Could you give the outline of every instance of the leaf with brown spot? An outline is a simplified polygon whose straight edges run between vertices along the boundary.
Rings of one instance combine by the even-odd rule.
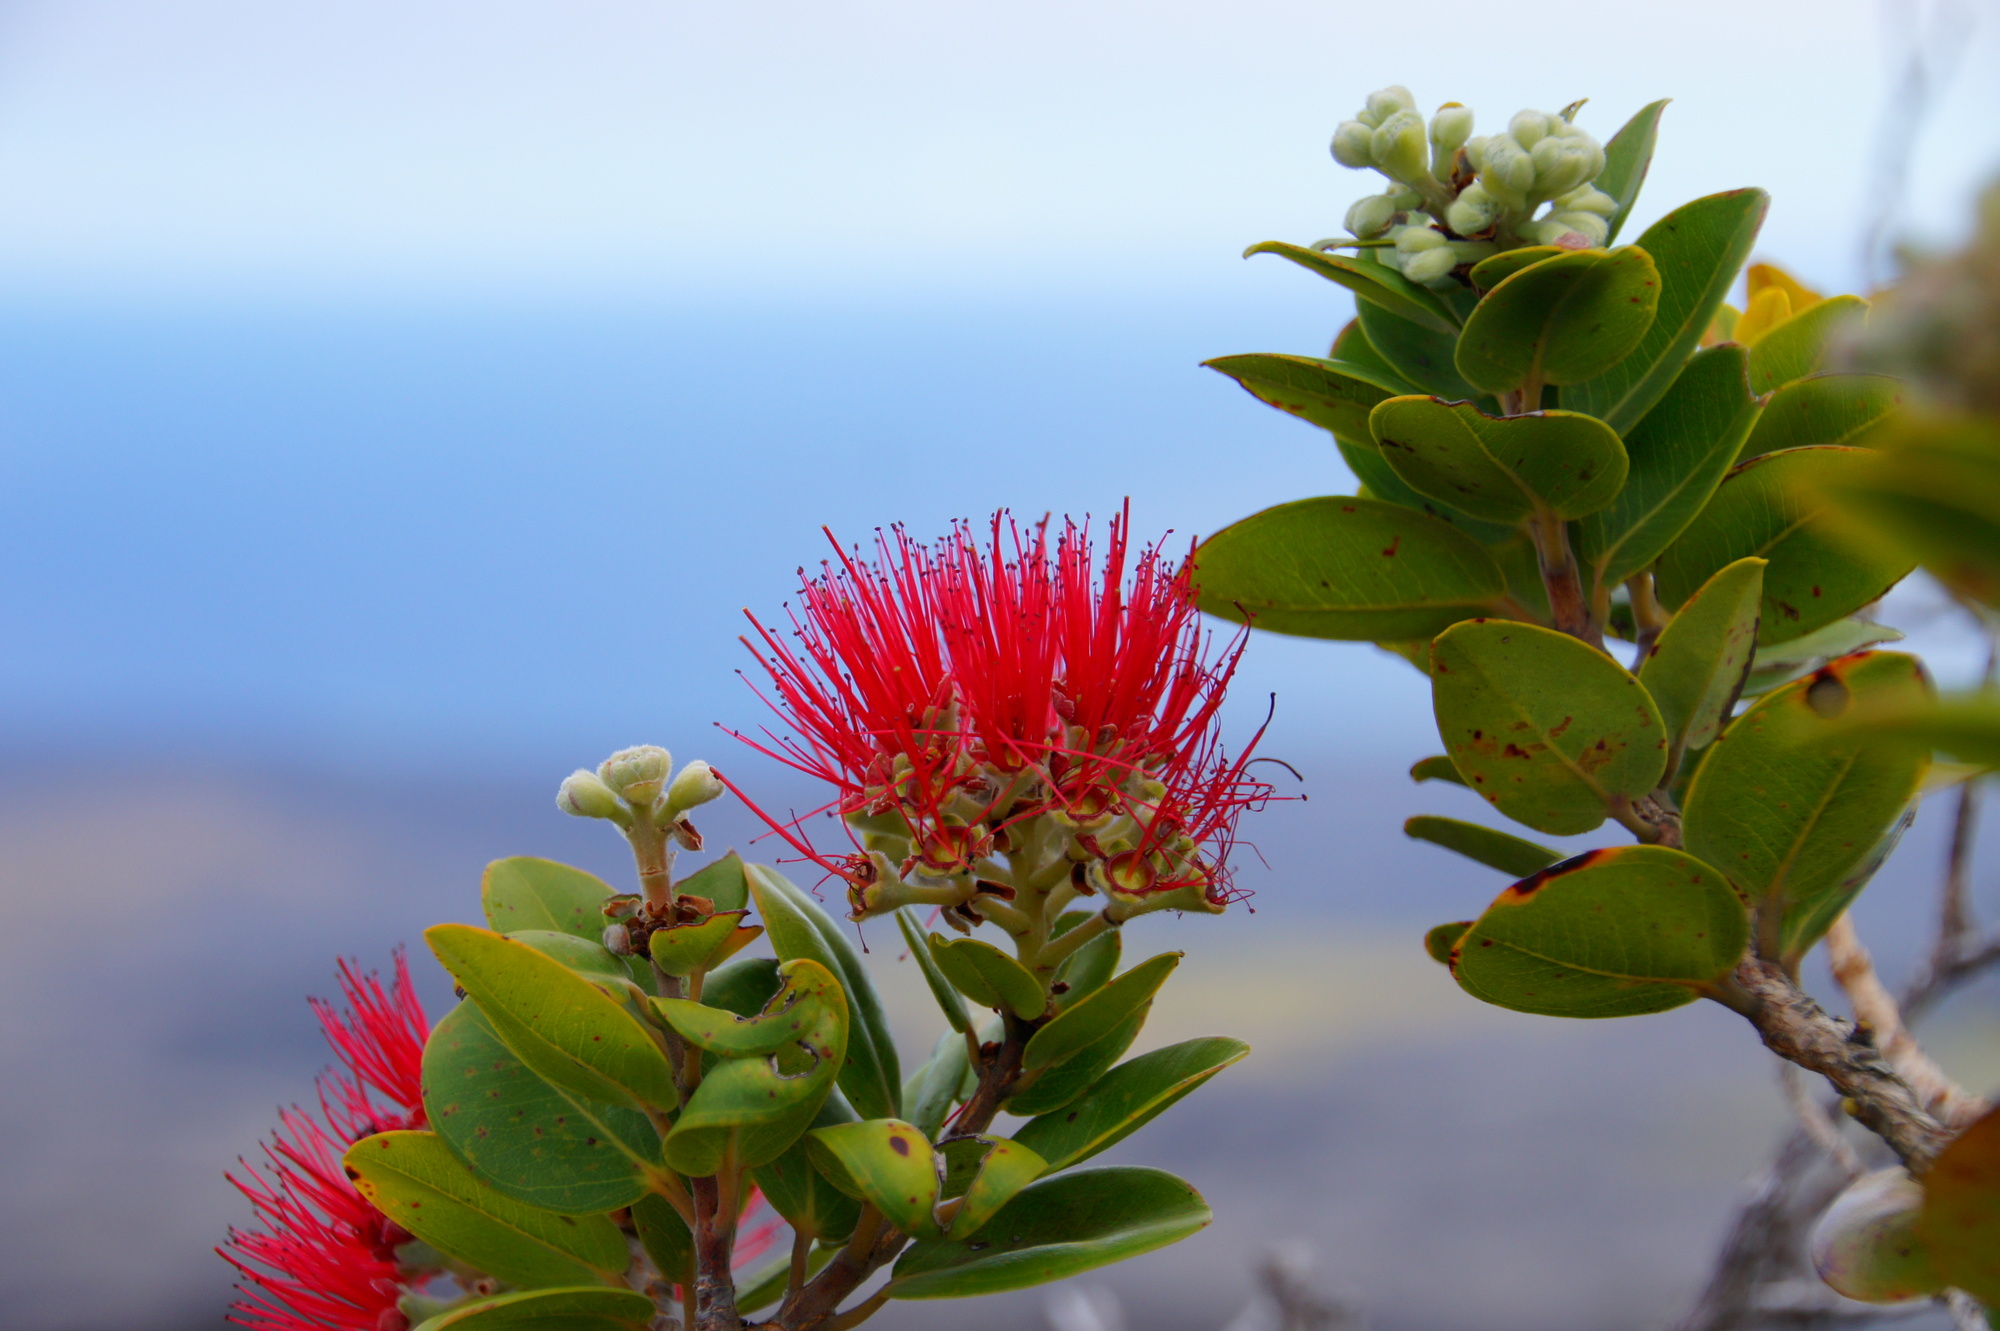
[[[1553,836],[1588,832],[1603,823],[1608,798],[1637,796],[1651,790],[1665,772],[1668,744],[1658,710],[1640,682],[1607,655],[1568,635],[1514,621],[1476,620],[1453,626],[1433,643],[1433,701],[1438,727],[1454,765],[1481,795],[1510,818]]]
[[[1814,674],[1768,694],[1735,720],[1707,752],[1687,792],[1683,830],[1687,849],[1725,872],[1743,893],[1782,921],[1777,942],[1787,958],[1804,954],[1860,891],[1910,802],[1915,798],[1930,760],[1922,748],[1878,744],[1846,731],[1849,713],[1919,704],[1930,697],[1930,683],[1918,659],[1901,653],[1865,652],[1838,659]]]
[[[1452,973],[1467,993],[1498,1006],[1545,1015],[1592,1018],[1638,1015],[1681,1006],[1724,977],[1740,961],[1748,940],[1748,919],[1740,899],[1721,874],[1685,853],[1657,846],[1626,846],[1592,851],[1556,865],[1509,887],[1458,940],[1451,954]]]

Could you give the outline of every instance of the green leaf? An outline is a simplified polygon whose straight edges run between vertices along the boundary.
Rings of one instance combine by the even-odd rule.
[[[755,865],[749,867],[750,887],[757,912],[769,932],[772,947],[781,959],[805,958],[817,961],[838,976],[847,994],[851,1014],[846,1065],[841,1071],[838,1085],[863,1118],[892,1117],[899,1109],[901,1073],[883,1005],[863,962],[838,927],[807,894],[767,866]]]
[[[436,1134],[426,1131],[391,1131],[363,1138],[348,1149],[342,1160],[361,1195],[382,1214],[437,1250],[511,1285],[538,1287],[616,1282],[630,1261],[625,1239],[616,1226],[603,1215],[577,1216],[555,1214],[508,1197],[481,1182]]]
[[[1606,373],[1638,348],[1652,325],[1660,300],[1660,276],[1644,248],[1572,250],[1524,268],[1504,279],[1481,299],[1457,341],[1456,364],[1461,375],[1474,386],[1492,393],[1514,392],[1531,383],[1574,385]]]
[[[1365,367],[1306,357],[1270,354],[1251,354],[1221,357],[1202,364],[1233,379],[1248,392],[1268,404],[1346,439],[1368,441],[1368,413],[1375,405],[1400,391],[1393,382],[1378,383]]]
[[[647,1331],[657,1311],[650,1298],[634,1291],[592,1287],[587,1288],[534,1290],[500,1295],[457,1307],[422,1322],[413,1331]]]
[[[791,1258],[787,1255],[772,1261],[759,1271],[737,1280],[736,1310],[742,1314],[750,1314],[777,1302],[787,1293],[790,1281]],[[838,1249],[814,1247],[807,1253],[806,1270],[809,1278],[823,1268]]]
[[[635,1230],[646,1253],[662,1276],[671,1283],[691,1285],[695,1276],[693,1238],[687,1222],[666,1198],[654,1193],[649,1193],[632,1205],[631,1212]]]
[[[1407,820],[1403,826],[1406,836],[1440,846],[1516,878],[1528,876],[1562,859],[1559,852],[1494,829],[1449,818],[1434,816],[1417,816]]]
[[[1135,966],[1088,997],[1064,1009],[1032,1035],[1024,1050],[1022,1066],[1025,1072],[1036,1072],[1061,1063],[1119,1030],[1136,1013],[1150,1006],[1157,992],[1178,965],[1184,953],[1163,953]]]
[[[458,924],[439,924],[424,933],[435,955],[482,1011],[506,1047],[540,1077],[575,1096],[634,1108],[675,1106],[677,1100],[671,1069],[653,1035],[623,1007],[618,997],[530,947],[494,932]]]
[[[1658,709],[1639,682],[1606,654],[1560,632],[1510,621],[1476,620],[1449,628],[1433,645],[1433,701],[1438,727],[1455,765],[1479,794],[1510,818],[1553,836],[1588,832],[1603,823],[1609,798],[1639,796],[1651,790],[1664,775],[1668,745]]]
[[[1450,957],[1454,977],[1469,994],[1498,1006],[1544,1015],[1592,1018],[1638,1015],[1681,1006],[1724,977],[1740,961],[1748,941],[1748,920],[1741,902],[1722,874],[1686,853],[1658,846],[1625,846],[1587,852],[1508,887],[1458,941]]]
[[[1371,641],[1402,641],[1431,636],[1448,625],[1482,612],[1504,595],[1504,579],[1498,566],[1477,542],[1438,519],[1391,504],[1359,498],[1324,497],[1283,504],[1229,526],[1202,543],[1195,556],[1198,606],[1212,615],[1272,631],[1311,637]]]
[[[1357,312],[1370,306],[1382,308],[1401,318],[1443,334],[1456,333],[1456,325],[1440,299],[1425,288],[1409,282],[1399,272],[1372,261],[1330,254],[1283,242],[1267,241],[1247,248],[1244,257],[1267,252],[1286,258],[1351,291],[1357,298]]]
[[[647,996],[642,990],[636,995],[632,992],[638,988],[622,960],[613,954],[599,942],[586,940],[574,934],[540,929],[526,929],[510,932],[507,937],[524,944],[557,961],[584,978],[623,998],[635,999]]]
[[[604,881],[582,870],[548,860],[530,857],[511,857],[490,862],[483,874],[481,891],[482,905],[488,924],[495,932],[508,933],[524,930],[546,930],[566,933],[599,944],[607,921],[601,909],[613,892]]]
[[[970,938],[949,940],[934,932],[928,939],[931,955],[945,978],[960,992],[982,1006],[998,1010],[1009,1010],[1026,1021],[1042,1016],[1050,1001],[1037,980],[1021,963],[990,943]]]
[[[465,1002],[452,1009],[435,1027],[423,1051],[422,1078],[426,1115],[434,1131],[491,1186],[511,1197],[566,1215],[601,1213],[632,1203],[647,1190],[646,1163],[659,1160],[660,1141],[647,1117],[640,1111],[569,1096],[535,1075],[503,1045],[474,1002]]]
[[[1599,417],[1623,435],[1631,431],[1672,386],[1721,305],[1753,244],[1769,204],[1769,196],[1758,189],[1744,189],[1703,197],[1674,210],[1646,230],[1636,244],[1653,258],[1660,280],[1657,316],[1637,349],[1599,377],[1563,389],[1563,407]]]
[[[961,1033],[972,1030],[972,1023],[962,997],[944,977],[932,955],[922,928],[908,907],[897,911],[896,920],[911,955],[917,964],[933,997],[953,1031]]]
[[[827,968],[815,961],[799,957],[778,968],[786,984],[763,1017],[744,1020],[741,1028],[752,1031],[741,1042],[753,1048],[766,1044],[773,1031],[763,1023],[775,1016],[788,1041],[768,1055],[727,1056],[707,1072],[665,1140],[665,1158],[677,1171],[693,1177],[716,1173],[733,1141],[738,1161],[755,1167],[778,1157],[809,1127],[833,1088],[847,1050],[852,1026],[844,988]],[[703,1018],[682,1008],[665,1007],[672,1000],[655,1000],[675,1026],[701,1031],[721,1053],[732,1043],[732,1031],[720,1023],[704,1027]],[[725,1014],[723,1023],[743,1020]]]
[[[1453,951],[1457,944],[1473,925],[1474,921],[1460,921],[1436,926],[1426,932],[1424,943],[1427,954],[1435,961],[1442,965],[1450,965]]]
[[[1115,975],[1122,956],[1122,929],[1107,929],[1084,944],[1063,961],[1056,972],[1053,998],[1058,1011],[1065,1010],[1097,991]],[[1051,936],[1057,937],[1093,916],[1095,912],[1074,911],[1065,913],[1053,928]]]
[[[782,987],[779,971],[780,962],[776,958],[752,957],[734,961],[707,975],[702,990],[702,1001],[709,1006],[723,1009],[744,1016],[761,1012]]]
[[[1654,152],[1660,118],[1670,99],[1661,99],[1640,109],[1604,146],[1606,166],[1594,183],[1596,188],[1618,201],[1617,209],[1609,219],[1608,241],[1616,238],[1630,214],[1642,187]]]
[[[1992,1309],[2000,1309],[2000,1110],[1990,1111],[1948,1144],[1922,1178],[1924,1195],[1916,1230],[1930,1248],[1938,1270],[1951,1286],[1961,1289]]]
[[[1433,397],[1406,396],[1388,399],[1374,409],[1369,422],[1382,453],[1400,478],[1419,493],[1478,518],[1511,525],[1526,521],[1540,504],[1565,519],[1574,519],[1611,503],[1625,482],[1627,465],[1623,444],[1607,426],[1593,418],[1557,410],[1510,417],[1490,417],[1468,403],[1447,403]]]
[[[808,1136],[803,1136],[777,1158],[754,1169],[754,1180],[772,1206],[794,1230],[818,1241],[837,1241],[852,1234],[860,1214],[858,1201],[840,1191],[811,1162]],[[830,1097],[812,1124],[813,1130],[856,1121],[852,1110],[839,1095]]]
[[[1843,464],[1867,451],[1837,447],[1813,447],[1768,454],[1740,465],[1728,475],[1708,505],[1659,558],[1656,587],[1662,604],[1675,609],[1722,567],[1751,555],[1771,561],[1764,572],[1759,645],[1769,645],[1799,637],[1839,620],[1882,596],[1913,569],[1915,561],[1875,543],[1859,540],[1827,514],[1819,483],[1845,475]]]
[[[1109,1035],[1068,1060],[1044,1071],[1008,1098],[1004,1106],[1007,1112],[1023,1118],[1052,1113],[1067,1106],[1097,1083],[1132,1046],[1150,1014],[1150,1006],[1139,1009]]]
[[[1713,740],[1737,699],[1754,657],[1765,560],[1747,556],[1718,571],[1672,618],[1641,668],[1639,678],[1657,704],[1675,752],[1699,751]]]
[[[2000,695],[1987,690],[1937,700],[1906,704],[1900,707],[1874,707],[1852,727],[1855,733],[1935,749],[1963,763],[1983,768],[2000,768]]]
[[[937,1136],[958,1097],[958,1092],[970,1069],[969,1054],[964,1036],[956,1032],[946,1032],[934,1046],[932,1058],[913,1074],[903,1093],[910,1121],[929,1137]]]
[[[944,1196],[956,1196],[957,1206],[950,1214],[944,1231],[954,1240],[966,1240],[981,1229],[1004,1205],[1047,1171],[1047,1162],[1031,1150],[1006,1138],[983,1135],[955,1139],[950,1145],[982,1146],[986,1148],[967,1161],[972,1171],[968,1185],[958,1188],[955,1168],[945,1182]]]
[[[1733,464],[1745,438],[1759,419],[1759,408],[1748,389],[1747,355],[1741,347],[1724,345],[1697,352],[1658,404],[1630,431],[1623,443],[1630,463],[1625,485],[1610,506],[1583,519],[1576,529],[1578,555],[1599,587],[1616,586],[1648,567],[1699,514]]]
[[[1201,1230],[1213,1217],[1208,1207],[1190,1185],[1162,1171],[1127,1167],[1095,1169],[1043,1179],[1024,1189],[983,1227],[983,1238],[955,1238],[916,1243],[899,1258],[888,1288],[892,1299],[915,1299],[970,1297],[1023,1288],[1064,1278],[1161,1248]]]
[[[1470,269],[1468,275],[1475,288],[1482,292],[1490,291],[1507,278],[1525,268],[1568,252],[1556,246],[1525,246],[1492,254]]]
[[[1065,1110],[1036,1116],[1014,1133],[1014,1139],[1046,1159],[1051,1171],[1066,1169],[1104,1150],[1133,1133],[1223,1069],[1248,1055],[1249,1045],[1224,1037],[1203,1037],[1155,1050],[1115,1067]]]
[[[1800,637],[1756,650],[1743,691],[1745,697],[1758,696],[1820,667],[1828,661],[1865,648],[1902,640],[1904,636],[1900,631],[1856,618],[1847,618]]]
[[[1803,955],[1859,891],[1880,848],[1919,789],[1929,758],[1921,751],[1841,734],[1843,717],[1927,701],[1929,683],[1917,658],[1898,653],[1874,652],[1845,657],[1761,699],[1731,724],[1705,756],[1688,790],[1683,829],[1686,848],[1722,871],[1760,910],[1783,921],[1777,941],[1783,957]]]
[[[666,974],[684,977],[706,968],[744,946],[762,933],[761,927],[741,925],[747,911],[740,909],[712,915],[704,919],[656,930],[648,937],[648,950],[652,958]]]
[[[1827,347],[1834,334],[1849,322],[1865,318],[1868,302],[1853,295],[1838,295],[1814,304],[1768,330],[1751,348],[1749,361],[1752,390],[1762,395],[1821,370]]]
[[[1330,359],[1353,366],[1360,376],[1401,393],[1418,391],[1417,386],[1404,379],[1370,344],[1357,318],[1349,320],[1335,337],[1328,354]]]
[[[816,1168],[844,1193],[874,1206],[891,1224],[909,1235],[934,1236],[940,1232],[935,1214],[941,1178],[937,1157],[929,1139],[913,1125],[897,1119],[878,1119],[813,1129],[806,1137],[808,1155]]]
[[[1464,786],[1468,784],[1447,755],[1436,755],[1419,760],[1410,768],[1410,778],[1418,783],[1434,780],[1440,780]]]
[[[699,1049],[733,1058],[769,1056],[800,1040],[821,1024],[829,1009],[845,1009],[845,994],[831,972],[817,963],[803,960],[780,964],[781,989],[761,1012],[753,1015],[740,1014],[686,999],[654,998],[651,1005],[676,1032]]]
[[[744,910],[749,904],[746,867],[737,852],[731,850],[724,856],[674,885],[677,895],[702,897],[712,902],[712,912],[723,913]]]
[[[1335,443],[1343,461],[1363,488],[1362,497],[1416,510],[1441,520],[1480,543],[1489,545],[1514,539],[1517,534],[1513,528],[1478,520],[1416,492],[1398,476],[1379,447],[1370,439],[1364,443],[1336,439]]]
[[[1819,486],[1839,507],[1918,560],[1948,588],[1991,606],[2000,602],[2000,432],[1989,417],[1962,417],[1941,419],[1899,420],[1870,438],[1884,447],[1879,454],[1856,450],[1847,468],[1830,470]]]
[[[1854,443],[1903,403],[1904,388],[1900,381],[1880,374],[1816,374],[1790,382],[1771,394],[1756,425],[1744,443],[1739,460],[1792,448]]]
[[[1404,378],[1417,385],[1419,392],[1432,393],[1450,399],[1476,399],[1489,406],[1494,405],[1460,373],[1454,359],[1457,342],[1456,331],[1448,333],[1408,321],[1376,306],[1357,305],[1357,319],[1372,348]]]

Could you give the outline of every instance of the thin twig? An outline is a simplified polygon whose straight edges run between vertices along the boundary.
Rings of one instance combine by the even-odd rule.
[[[1846,995],[1858,1021],[1870,1031],[1875,1045],[1933,1116],[1948,1127],[1964,1127],[1990,1108],[1983,1099],[1960,1088],[1920,1046],[1904,1022],[1896,1000],[1881,982],[1867,950],[1859,939],[1848,914],[1843,912],[1826,935],[1827,956],[1836,982]]]

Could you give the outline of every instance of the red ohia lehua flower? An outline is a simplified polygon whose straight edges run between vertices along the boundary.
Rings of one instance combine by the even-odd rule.
[[[424,1125],[419,1072],[428,1022],[411,984],[406,955],[398,948],[390,986],[342,961],[339,968],[346,1013],[319,999],[312,1006],[340,1063],[317,1079],[319,1116],[298,1108],[281,1111],[279,1129],[264,1147],[261,1167],[246,1162],[230,1180],[249,1200],[257,1217],[254,1229],[232,1231],[220,1254],[244,1276],[228,1319],[257,1331],[405,1331],[409,1324],[397,1302],[410,1287],[434,1273],[404,1267],[395,1250],[413,1237],[365,1201],[345,1174],[340,1157],[352,1142],[378,1132]]]
[[[1240,814],[1270,798],[1271,788],[1245,774],[1261,730],[1233,757],[1220,741],[1219,710],[1244,646],[1242,633],[1216,651],[1194,604],[1189,561],[1171,566],[1158,545],[1133,551],[1127,511],[1111,522],[1101,565],[1087,526],[1067,522],[1053,540],[1046,520],[1024,530],[1000,513],[982,533],[962,523],[933,547],[914,542],[901,528],[878,536],[873,562],[841,548],[816,577],[804,577],[790,643],[758,622],[753,651],[776,691],[768,700],[791,724],[793,736],[751,742],[762,751],[833,785],[856,851],[832,856],[809,846],[799,820],[767,819],[796,849],[848,881],[856,918],[918,901],[960,909],[976,896],[1005,900],[1064,879],[1071,894],[1108,893],[1117,918],[1164,907],[1217,910],[1232,898],[1226,862]]]

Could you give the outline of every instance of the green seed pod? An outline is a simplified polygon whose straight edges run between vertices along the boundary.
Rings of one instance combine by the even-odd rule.
[[[1933,1268],[1930,1254],[1915,1232],[1924,1192],[1902,1167],[1866,1174],[1835,1199],[1813,1229],[1807,1244],[1815,1269],[1828,1285],[1846,1297],[1869,1303],[1893,1303],[1938,1294],[1944,1283]]]
[[[1504,207],[1527,208],[1530,191],[1535,187],[1536,175],[1534,163],[1529,154],[1510,135],[1495,135],[1486,142],[1485,163],[1478,177],[1488,193]]]
[[[1460,261],[1449,244],[1441,244],[1404,258],[1402,265],[1403,274],[1408,280],[1421,284],[1429,284],[1447,280]]]
[[[1501,210],[1501,205],[1480,182],[1475,181],[1463,190],[1446,211],[1446,220],[1451,230],[1462,236],[1477,234],[1493,224]]]
[[[1432,149],[1433,173],[1441,178],[1449,175],[1455,155],[1467,143],[1475,120],[1471,109],[1457,103],[1448,103],[1438,109],[1430,123],[1429,132]]]
[[[1533,110],[1524,110],[1515,114],[1509,122],[1509,134],[1522,148],[1531,149],[1542,139],[1549,134],[1551,117]]]
[[[1331,154],[1337,162],[1346,167],[1360,169],[1372,166],[1372,127],[1358,120],[1351,120],[1340,123],[1331,140]]]
[[[1345,224],[1350,233],[1359,238],[1366,239],[1377,238],[1387,231],[1399,209],[1387,195],[1367,195],[1353,203],[1346,215]]]
[[[1414,111],[1416,105],[1414,97],[1407,88],[1400,85],[1393,85],[1369,94],[1365,107],[1358,118],[1372,127],[1378,127],[1396,113],[1406,110]]]
[[[1591,246],[1602,246],[1608,237],[1609,224],[1605,217],[1595,213],[1578,211],[1565,211],[1550,213],[1546,220],[1584,236]]]
[[[1427,175],[1428,148],[1425,123],[1419,114],[1411,110],[1401,110],[1392,115],[1373,131],[1371,149],[1374,165],[1392,179],[1407,183],[1422,179]]]

